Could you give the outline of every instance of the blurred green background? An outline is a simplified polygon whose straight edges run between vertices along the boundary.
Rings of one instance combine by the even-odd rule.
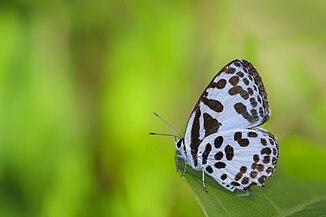
[[[151,114],[154,110],[179,129],[183,128],[194,105],[202,91],[218,70],[231,60],[238,58],[250,59],[262,76],[268,93],[273,114],[265,127],[275,134],[279,139],[281,151],[280,168],[301,178],[316,179],[325,178],[326,154],[326,73],[326,2],[321,0],[301,1],[262,1],[256,0],[208,1],[153,1],[147,0],[99,1],[40,1],[6,0],[0,2],[0,216],[48,216],[52,217],[91,216],[204,216],[185,180],[175,172],[174,145],[172,138],[148,137],[148,131],[169,132],[169,128]],[[311,152],[320,153],[316,157]]]

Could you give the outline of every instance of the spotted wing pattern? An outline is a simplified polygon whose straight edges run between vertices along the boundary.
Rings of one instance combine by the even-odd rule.
[[[272,175],[276,165],[279,153],[278,143],[276,139],[273,135],[262,129],[255,128],[257,129],[238,129],[227,131],[221,135],[217,134],[213,134],[205,138],[199,146],[198,159],[202,162],[199,162],[205,170],[206,173],[211,176],[220,184],[225,188],[231,191],[238,189],[244,190],[249,188],[252,185],[263,186],[266,180],[266,178]]]
[[[197,102],[190,116],[187,126],[185,136],[185,142],[186,146],[190,146],[191,153],[195,168],[198,164],[197,155],[199,145],[203,139],[212,134],[238,128],[249,129],[260,125],[269,119],[270,109],[268,104],[267,97],[262,81],[256,70],[251,63],[245,60],[234,60],[223,68],[213,79],[209,84]]]

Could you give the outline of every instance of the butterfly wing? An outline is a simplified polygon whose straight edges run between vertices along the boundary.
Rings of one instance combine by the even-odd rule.
[[[225,188],[231,191],[238,189],[242,190],[247,189],[252,185],[263,186],[267,178],[273,174],[279,154],[278,142],[273,135],[262,129],[257,128],[255,129],[239,129],[227,131],[222,136],[219,134],[213,134],[204,139],[200,145],[198,154],[198,158],[201,162],[202,167],[204,168],[206,173],[212,177]]]
[[[189,145],[196,167],[196,156],[200,142],[206,137],[215,133],[237,128],[241,128],[246,129],[258,126],[267,121],[270,114],[270,109],[268,105],[267,95],[261,79],[253,65],[245,60],[234,60],[225,66],[213,79],[209,84],[197,102],[191,114],[186,128],[185,139],[185,144]]]

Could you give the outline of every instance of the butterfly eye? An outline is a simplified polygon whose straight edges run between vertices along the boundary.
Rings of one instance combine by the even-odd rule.
[[[180,149],[183,141],[183,139],[179,139],[176,145],[178,149]]]

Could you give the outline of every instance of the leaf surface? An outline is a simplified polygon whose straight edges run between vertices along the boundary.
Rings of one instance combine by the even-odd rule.
[[[227,191],[208,175],[205,176],[205,181],[208,192],[207,194],[203,188],[201,178],[201,172],[195,171],[188,166],[186,175],[184,177],[189,184],[195,196],[203,210],[206,216],[210,217],[215,216],[251,216],[249,217],[262,216],[315,216],[326,215],[326,181],[321,180],[317,181],[308,180],[301,177],[296,177],[288,173],[283,169],[277,169],[273,176],[266,181],[265,187],[252,186],[252,191],[249,196],[240,196],[246,192],[241,191],[231,192]],[[184,165],[180,161],[180,169]]]

